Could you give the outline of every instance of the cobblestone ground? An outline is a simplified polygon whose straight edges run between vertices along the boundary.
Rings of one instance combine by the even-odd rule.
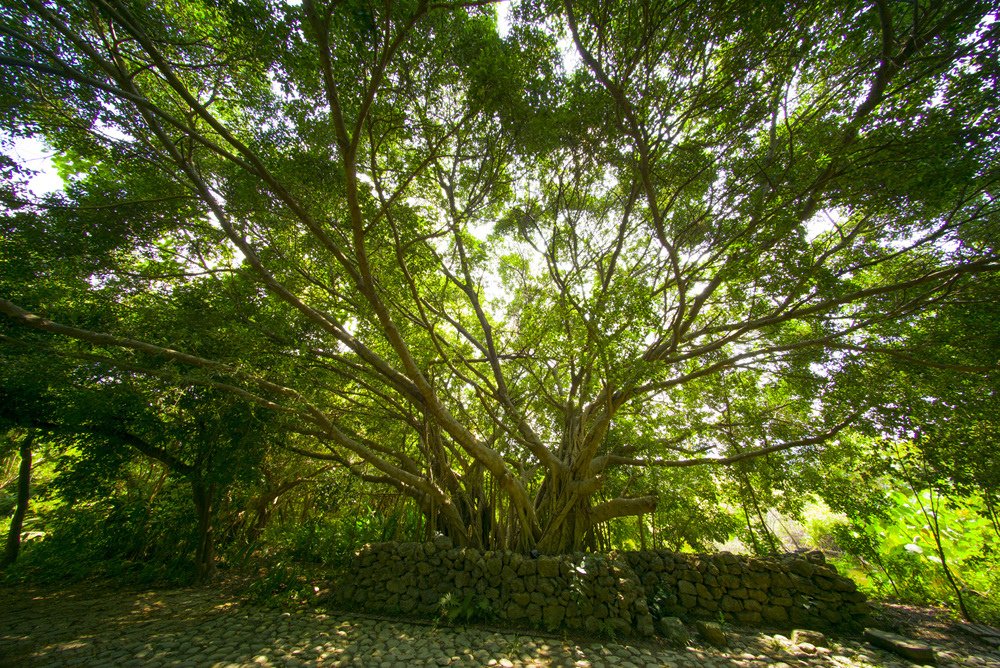
[[[0,588],[0,666],[190,666],[219,668],[241,666],[570,666],[668,667],[835,666],[913,666],[906,661],[854,639],[830,639],[829,647],[793,646],[785,637],[758,633],[729,633],[730,647],[724,652],[697,642],[677,651],[652,642],[602,641],[477,628],[447,628],[347,614],[325,614],[309,610],[288,612],[242,603],[233,592],[199,589],[139,592],[77,586],[57,590]],[[1000,653],[970,638],[940,638],[936,645],[940,666],[1000,666]]]

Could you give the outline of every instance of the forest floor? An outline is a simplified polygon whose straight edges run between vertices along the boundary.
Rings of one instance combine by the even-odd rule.
[[[727,667],[913,666],[909,661],[864,643],[860,637],[832,637],[822,646],[792,644],[785,635],[728,628],[729,647],[722,651],[694,639],[685,649],[672,649],[654,641],[611,641],[481,627],[458,628],[301,607],[291,610],[247,603],[241,595],[242,582],[225,581],[216,587],[161,590],[117,588],[106,582],[53,586],[0,587],[0,666],[188,666],[226,668],[237,666],[407,666],[510,666]],[[938,611],[900,606],[880,606],[876,616],[881,625],[933,646],[940,666],[1000,666],[1000,650]]]

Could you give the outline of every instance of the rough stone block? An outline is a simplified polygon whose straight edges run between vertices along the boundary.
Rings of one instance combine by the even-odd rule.
[[[559,576],[559,560],[554,557],[540,557],[537,563],[538,575],[547,578],[555,578]]]
[[[791,572],[801,577],[806,578],[812,577],[816,570],[816,566],[812,563],[803,559],[791,559],[788,563]]]
[[[720,604],[723,611],[728,612],[741,612],[744,608],[742,602],[730,596],[723,596]]]
[[[512,603],[507,606],[505,615],[506,614],[507,619],[514,621],[522,619],[526,616],[525,608],[515,603]]]
[[[834,590],[841,592],[857,592],[857,584],[852,580],[845,577],[838,577],[832,581]]]
[[[697,594],[697,590],[695,586],[692,582],[685,580],[680,580],[677,584],[677,588],[679,592],[683,595],[692,595],[692,596]]]
[[[826,621],[833,625],[840,624],[843,620],[843,616],[835,609],[831,607],[822,607],[819,611],[821,617]]]
[[[724,648],[728,646],[728,641],[724,632],[717,623],[700,620],[696,622],[696,628],[700,636],[708,643],[720,648]]]
[[[676,648],[686,646],[689,641],[689,635],[687,629],[678,617],[664,617],[656,622],[656,628],[660,636],[662,636],[667,644]]]
[[[623,635],[627,635],[632,631],[630,623],[619,617],[610,617],[607,621],[608,627],[613,634]]]
[[[864,639],[876,646],[887,650],[917,663],[926,664],[936,662],[935,651],[929,646],[895,634],[867,627],[864,631]]]
[[[517,575],[524,577],[537,574],[537,564],[536,560],[526,559],[520,562],[517,568]]]
[[[765,621],[776,624],[787,622],[789,618],[788,611],[785,607],[770,605],[764,605],[760,614]]]
[[[773,587],[782,588],[787,588],[792,586],[792,579],[784,572],[780,571],[772,574],[771,579]]]
[[[793,629],[791,635],[791,642],[795,644],[805,643],[809,643],[817,647],[826,647],[828,642],[824,633],[818,631],[806,629]]]
[[[557,604],[551,604],[544,607],[542,614],[542,620],[546,628],[554,630],[560,627],[565,616],[565,609],[561,606]]]
[[[722,586],[732,590],[739,589],[741,585],[740,579],[734,575],[728,573],[720,576],[719,581]]]
[[[719,605],[714,598],[710,598],[698,597],[698,607],[708,612],[715,612],[719,610]]]

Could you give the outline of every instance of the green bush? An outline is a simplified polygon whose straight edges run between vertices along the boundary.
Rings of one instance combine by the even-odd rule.
[[[450,592],[444,595],[439,602],[441,618],[451,623],[459,622],[467,623],[487,621],[495,617],[495,613],[487,599],[470,591],[462,595]]]
[[[114,497],[107,499],[60,506],[47,514],[44,537],[24,542],[18,561],[4,573],[8,580],[33,580],[47,582],[71,582],[98,576],[140,583],[179,584],[189,581],[193,573],[194,527],[191,519],[190,500],[185,496],[183,486],[167,486],[150,507],[140,501]]]
[[[1000,537],[983,513],[978,498],[974,496],[957,499],[945,499],[925,489],[918,497],[901,490],[890,490],[884,511],[875,515],[810,524],[810,534],[817,544],[832,545],[842,555],[834,561],[846,573],[857,580],[862,590],[873,598],[919,605],[944,605],[958,612],[958,597],[945,572],[934,533],[936,526],[947,564],[960,589],[967,608],[976,621],[994,624],[1000,623]]]
[[[246,590],[246,598],[251,602],[281,607],[291,604],[314,604],[317,600],[319,589],[303,571],[300,565],[291,565],[284,562],[277,562],[261,571]]]

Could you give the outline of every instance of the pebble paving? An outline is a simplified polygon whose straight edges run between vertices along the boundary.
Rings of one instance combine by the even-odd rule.
[[[162,666],[224,668],[271,666],[376,666],[407,668],[411,666],[540,666],[645,668],[820,667],[908,667],[914,664],[855,639],[831,638],[827,647],[793,643],[782,635],[730,631],[728,648],[721,650],[694,640],[687,648],[673,649],[653,641],[612,641],[470,627],[456,628],[343,613],[327,613],[306,609],[291,612],[243,603],[232,593],[201,589],[142,592],[123,592],[72,588],[55,591],[0,589],[0,666],[88,666],[99,667]],[[937,646],[938,666],[1000,666],[1000,650],[966,640]]]

